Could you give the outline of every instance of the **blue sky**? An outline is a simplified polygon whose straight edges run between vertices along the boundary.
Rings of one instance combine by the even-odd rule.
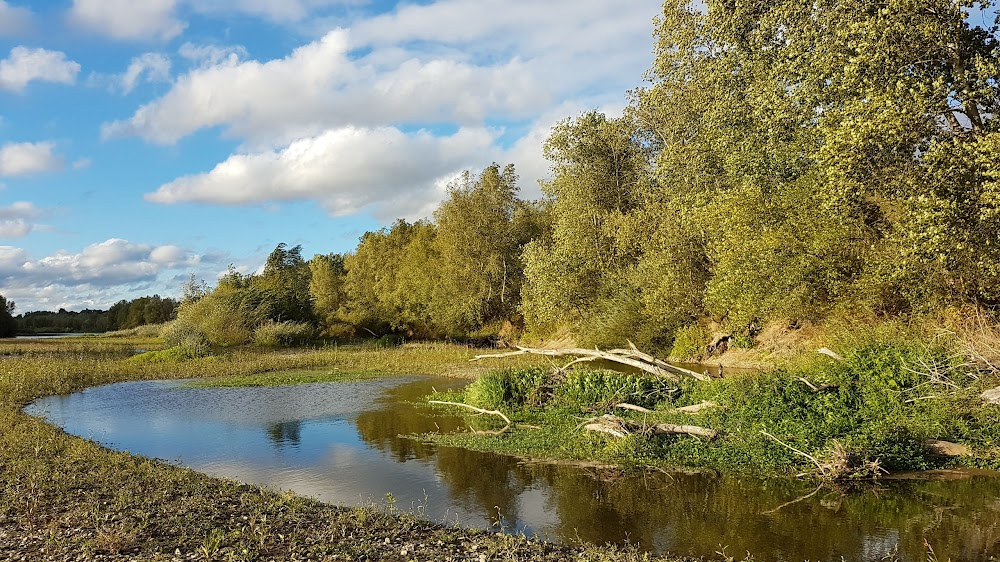
[[[152,294],[176,296],[190,272],[212,283],[231,263],[243,272],[256,270],[277,243],[302,244],[304,255],[352,250],[362,232],[390,224],[396,217],[426,218],[443,197],[445,184],[463,170],[512,161],[520,172],[523,197],[537,197],[537,180],[547,173],[540,147],[553,123],[592,108],[618,113],[652,61],[652,21],[661,8],[660,0],[429,0],[405,2],[378,0],[0,0],[0,293],[17,303],[17,311],[104,308],[118,300]]]

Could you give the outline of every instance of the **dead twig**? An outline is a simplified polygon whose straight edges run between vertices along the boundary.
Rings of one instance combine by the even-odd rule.
[[[822,475],[826,476],[826,471],[821,463],[814,457],[793,447],[767,432],[762,430],[761,433],[767,437],[768,437],[784,447],[808,459],[814,463]]]
[[[512,423],[510,419],[503,413],[497,410],[487,410],[467,404],[454,402],[432,400],[427,402],[430,404],[448,405],[466,408],[482,414],[495,415],[500,417],[508,424]]]

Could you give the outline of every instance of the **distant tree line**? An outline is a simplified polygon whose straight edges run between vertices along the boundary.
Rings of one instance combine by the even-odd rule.
[[[12,333],[2,337],[10,337],[17,334],[68,333],[97,333],[132,328],[149,324],[158,324],[173,319],[179,301],[154,295],[138,298],[130,301],[122,300],[116,303],[106,311],[86,309],[78,312],[61,309],[56,312],[46,311],[29,312],[11,318],[14,328]],[[5,320],[0,317],[0,325]],[[13,313],[12,308],[7,314]]]

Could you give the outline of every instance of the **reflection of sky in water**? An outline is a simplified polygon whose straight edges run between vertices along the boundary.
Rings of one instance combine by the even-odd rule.
[[[985,476],[962,481],[883,484],[877,493],[849,495],[825,492],[770,514],[765,512],[811,491],[811,484],[791,481],[652,474],[630,478],[610,477],[594,469],[523,463],[510,457],[435,446],[399,437],[408,434],[461,429],[462,419],[416,405],[432,390],[460,386],[455,380],[412,377],[385,380],[276,387],[193,389],[176,382],[134,382],[94,388],[74,395],[42,399],[26,409],[77,435],[88,437],[114,448],[180,464],[211,474],[281,489],[342,505],[384,504],[390,492],[398,509],[421,513],[434,521],[489,528],[501,516],[505,530],[561,541],[630,542],[652,550],[711,557],[722,548],[739,559],[749,551],[760,558],[775,560],[829,559],[878,560],[898,546],[900,559],[924,559],[926,537],[940,559],[985,560],[1000,553],[1000,479]]]

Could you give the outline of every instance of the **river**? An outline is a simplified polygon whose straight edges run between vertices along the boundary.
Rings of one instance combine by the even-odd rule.
[[[627,475],[613,469],[525,462],[512,457],[430,445],[406,435],[465,430],[462,419],[425,406],[422,399],[433,390],[460,386],[464,381],[424,377],[403,377],[370,381],[242,388],[191,388],[182,381],[131,382],[93,388],[71,395],[44,398],[25,408],[27,413],[42,417],[71,433],[108,446],[205,472],[344,505],[369,504],[415,512],[435,522],[522,532],[551,541],[636,544],[646,550],[717,558],[721,552],[741,560],[749,552],[759,560],[827,560],[876,561],[894,552],[902,560],[927,560],[926,540],[939,560],[977,561],[1000,555],[1000,478],[990,473],[955,472],[936,478],[917,477],[891,480],[851,489],[817,488],[813,483],[792,480],[659,472]]]

